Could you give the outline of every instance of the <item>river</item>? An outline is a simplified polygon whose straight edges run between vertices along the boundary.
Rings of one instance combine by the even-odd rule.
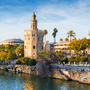
[[[23,74],[21,74],[17,72],[16,73],[14,72],[6,72],[2,70],[0,70],[0,90],[90,90],[90,85],[84,84],[79,83],[74,81],[67,81],[55,79],[50,79],[50,78],[48,79],[44,78],[40,78],[32,75],[21,73]]]

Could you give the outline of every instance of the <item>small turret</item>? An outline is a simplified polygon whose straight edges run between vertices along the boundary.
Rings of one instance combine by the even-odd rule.
[[[32,20],[36,20],[36,16],[34,11],[33,13],[32,18]]]
[[[31,30],[37,30],[37,22],[35,13],[33,12],[31,23]]]

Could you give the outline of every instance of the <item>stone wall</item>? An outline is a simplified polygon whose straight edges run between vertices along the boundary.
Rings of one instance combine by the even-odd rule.
[[[66,71],[65,69],[57,69],[59,68],[55,69],[49,69],[49,68],[42,65],[34,66],[19,65],[15,65],[14,67],[13,65],[13,71],[15,71],[16,69],[16,71],[20,70],[24,73],[32,74],[40,77],[53,78],[61,79],[68,80],[73,80],[83,83],[90,84],[90,72],[85,72],[70,70]],[[1,65],[0,68],[0,69],[4,69],[6,67]]]

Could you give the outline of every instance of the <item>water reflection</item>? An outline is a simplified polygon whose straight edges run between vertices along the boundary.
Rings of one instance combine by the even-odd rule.
[[[82,84],[81,84],[77,82],[71,81],[67,81],[55,79],[45,79],[36,77],[32,75],[26,74],[21,74],[9,72],[5,72],[1,70],[0,73],[0,90],[90,90],[90,85]]]

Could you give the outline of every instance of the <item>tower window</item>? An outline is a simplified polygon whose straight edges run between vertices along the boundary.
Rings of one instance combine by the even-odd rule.
[[[33,49],[35,49],[35,46],[33,46]]]
[[[32,34],[32,36],[35,36],[35,34]]]
[[[30,38],[27,39],[30,40]]]

